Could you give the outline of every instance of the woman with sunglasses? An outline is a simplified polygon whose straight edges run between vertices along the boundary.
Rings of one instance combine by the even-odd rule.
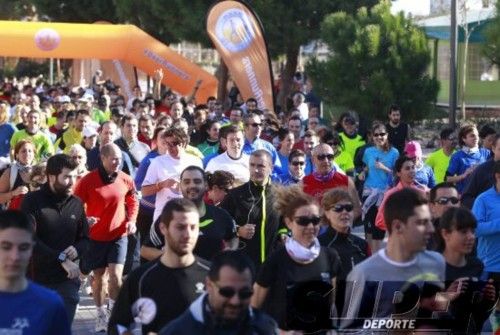
[[[385,232],[387,229],[384,217],[385,205],[388,198],[394,193],[405,188],[410,188],[414,189],[419,192],[421,192],[424,197],[427,197],[427,194],[430,190],[424,185],[418,184],[415,179],[416,173],[416,169],[414,159],[407,156],[400,156],[396,161],[395,166],[395,170],[398,183],[396,186],[386,191],[384,195],[383,200],[380,206],[375,220],[375,224],[377,228]]]
[[[311,306],[307,297],[300,298],[300,291],[310,284],[312,289],[322,297],[322,302],[326,301],[330,309],[333,297],[329,293],[336,291],[330,288],[335,287],[336,278],[340,272],[340,260],[338,254],[333,249],[321,247],[317,238],[320,228],[320,209],[313,197],[303,193],[299,185],[287,186],[276,186],[275,191],[276,196],[275,208],[282,216],[286,225],[291,232],[291,236],[285,240],[285,245],[275,251],[263,264],[254,286],[254,295],[252,299],[252,307],[261,308],[276,320],[280,329],[285,330],[301,329],[306,330],[300,321],[312,317],[319,318],[318,306]],[[327,289],[319,293],[317,289]],[[295,301],[290,301],[290,299],[300,299]],[[312,331],[320,329],[307,329]]]
[[[372,133],[374,146],[367,148],[364,153],[362,160],[365,166],[358,176],[359,180],[364,181],[362,201],[363,202],[362,215],[365,228],[365,235],[372,251],[374,252],[380,249],[382,241],[385,235],[385,231],[380,229],[375,226],[375,219],[380,205],[386,191],[392,184],[392,172],[396,161],[399,156],[399,152],[389,143],[387,130],[385,125],[381,123],[375,123],[372,128]]]
[[[479,280],[484,279],[484,266],[483,262],[471,254],[474,250],[475,238],[475,230],[477,226],[477,221],[473,214],[467,209],[459,207],[449,208],[442,216],[437,233],[438,249],[444,256],[446,263],[446,286],[449,292],[460,292],[459,296],[452,301],[450,311],[453,316],[453,331],[463,333],[477,333],[481,332],[483,324],[487,319],[495,301],[495,288],[492,280],[485,282]],[[473,322],[469,323],[471,315]],[[473,299],[474,293],[478,296]],[[477,299],[480,294],[481,298]]]
[[[338,188],[325,193],[322,201],[323,217],[323,221],[329,224],[327,230],[318,237],[321,246],[335,249],[339,254],[342,266],[341,271],[338,276],[336,302],[337,311],[342,311],[343,307],[345,286],[345,280],[348,274],[354,266],[364,260],[372,254],[367,242],[363,239],[351,233],[354,218],[353,205],[353,201],[349,193],[342,189]]]

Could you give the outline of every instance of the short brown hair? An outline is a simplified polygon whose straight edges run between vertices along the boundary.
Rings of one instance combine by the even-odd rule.
[[[180,212],[184,213],[189,212],[194,212],[198,213],[198,210],[195,204],[191,200],[184,198],[174,198],[167,202],[162,211],[160,219],[160,222],[164,224],[168,228],[173,218],[174,212]]]
[[[464,145],[465,143],[463,140],[463,138],[467,136],[467,135],[475,130],[477,130],[477,126],[476,125],[472,123],[467,123],[469,124],[464,124],[464,125],[460,127],[458,135],[458,141],[460,145]]]
[[[23,146],[27,144],[31,144],[34,150],[35,156],[36,154],[36,147],[34,143],[31,139],[25,138],[27,139],[22,139],[18,142],[16,144],[14,148],[14,159],[19,152]]]

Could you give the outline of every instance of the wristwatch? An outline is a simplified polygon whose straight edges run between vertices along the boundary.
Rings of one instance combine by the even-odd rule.
[[[62,252],[58,255],[58,261],[61,263],[65,262],[67,258],[67,257],[66,253]]]

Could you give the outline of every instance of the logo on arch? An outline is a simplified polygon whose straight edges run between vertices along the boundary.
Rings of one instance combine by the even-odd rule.
[[[36,46],[40,49],[44,51],[50,51],[55,49],[59,46],[61,39],[60,34],[55,30],[51,28],[43,28],[36,32],[34,39]]]

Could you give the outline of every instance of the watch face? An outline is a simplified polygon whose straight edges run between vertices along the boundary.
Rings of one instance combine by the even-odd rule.
[[[65,253],[60,253],[58,257],[58,259],[60,262],[64,262],[65,261],[67,257]]]

